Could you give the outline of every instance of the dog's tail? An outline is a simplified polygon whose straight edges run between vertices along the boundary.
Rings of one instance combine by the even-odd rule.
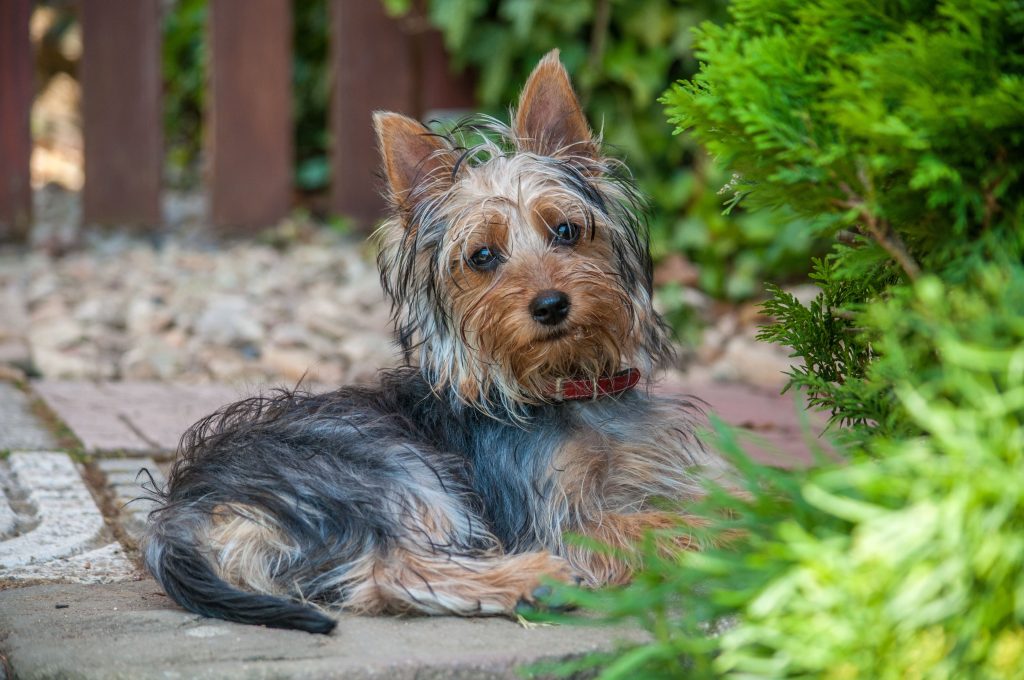
[[[146,566],[172,599],[186,609],[201,615],[243,623],[279,628],[296,629],[312,633],[327,634],[335,628],[337,621],[312,606],[300,604],[280,597],[244,591],[234,587],[219,577],[209,562],[192,543],[179,537],[160,532],[151,532],[147,538],[144,550]]]

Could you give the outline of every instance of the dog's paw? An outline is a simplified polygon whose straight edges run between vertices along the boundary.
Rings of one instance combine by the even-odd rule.
[[[549,556],[550,568],[531,586],[527,592],[522,593],[515,608],[516,613],[521,613],[540,610],[545,611],[567,611],[575,607],[560,596],[557,584],[579,586],[584,583],[584,576],[576,571],[568,561],[560,557]]]

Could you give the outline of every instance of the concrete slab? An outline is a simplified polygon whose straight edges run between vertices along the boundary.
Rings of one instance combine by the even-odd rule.
[[[15,452],[5,461],[0,461],[4,471],[1,503],[13,512],[14,522],[0,542],[0,584],[42,580],[66,580],[80,583],[109,582],[134,578],[136,570],[107,530],[104,519],[76,466],[66,454],[57,452]]]
[[[63,677],[87,679],[210,678],[292,678],[401,679],[521,678],[515,670],[525,664],[557,660],[610,648],[621,640],[640,641],[645,634],[634,629],[558,626],[528,629],[506,619],[402,618],[342,616],[335,634],[323,636],[235,624],[193,616],[174,606],[152,580],[108,586],[38,586],[0,592],[0,659],[6,657],[9,675],[24,680]]]
[[[150,511],[156,508],[157,503],[148,496],[154,487],[162,490],[166,483],[163,472],[152,458],[124,458],[122,459],[102,459],[98,461],[97,466],[103,474],[112,494],[114,506],[118,513],[118,519],[122,527],[131,539],[137,543],[141,538]]]
[[[50,449],[56,446],[55,438],[40,422],[32,412],[29,397],[23,392],[12,384],[0,382],[0,450]]]

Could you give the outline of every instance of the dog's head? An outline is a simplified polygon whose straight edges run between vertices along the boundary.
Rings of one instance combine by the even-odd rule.
[[[408,357],[417,361],[435,388],[486,411],[498,406],[513,411],[520,405],[548,401],[552,385],[560,378],[596,379],[625,367],[636,367],[648,374],[672,355],[664,323],[651,307],[651,265],[642,201],[618,162],[603,156],[582,112],[556,50],[540,61],[524,88],[511,128],[486,117],[473,119],[444,134],[433,132],[416,121],[396,113],[378,112],[374,119],[389,187],[392,217],[381,229],[380,267],[384,288],[392,301],[397,335]]]

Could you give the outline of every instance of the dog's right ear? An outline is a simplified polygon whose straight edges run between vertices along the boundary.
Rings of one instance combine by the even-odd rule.
[[[379,111],[374,113],[373,119],[384,166],[394,203],[401,208],[410,208],[425,197],[448,188],[451,183],[451,170],[454,165],[454,157],[442,139],[418,121],[398,113]]]

